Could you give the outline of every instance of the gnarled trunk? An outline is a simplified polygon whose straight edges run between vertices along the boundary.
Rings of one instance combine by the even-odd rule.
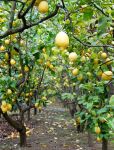
[[[107,141],[104,137],[102,140],[102,150],[108,150],[108,139]]]
[[[27,112],[27,120],[30,121],[30,108]]]
[[[19,131],[20,139],[20,146],[22,147],[26,147],[27,143],[26,138],[26,129],[24,125],[21,131]]]
[[[0,110],[0,114],[1,112],[3,116],[9,124],[10,125],[16,130],[19,132],[20,136],[20,145],[21,147],[25,147],[26,145],[26,126],[25,128],[23,120],[18,121],[11,118],[7,113],[3,113],[1,109]]]

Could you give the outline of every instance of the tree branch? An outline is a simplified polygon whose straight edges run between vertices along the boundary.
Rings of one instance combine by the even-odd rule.
[[[64,0],[61,0],[63,7],[64,9],[65,7]]]
[[[87,47],[109,47],[114,48],[114,46],[110,45],[90,45],[80,40],[80,39],[73,35],[74,38],[80,43],[84,46]],[[74,32],[73,33],[74,35]]]
[[[0,112],[10,125],[14,127],[17,131],[19,131],[23,128],[22,127],[19,121],[15,120],[17,121],[14,120],[10,117],[9,117],[7,113],[3,113],[0,107]]]
[[[109,15],[105,13],[103,9],[99,7],[96,3],[93,3],[93,6],[98,10],[104,15],[107,17],[109,17]]]
[[[20,17],[23,18],[29,11],[34,5],[34,4],[36,0],[32,0],[31,4],[29,5],[22,15],[20,13]]]
[[[56,4],[56,8],[55,11],[51,13],[47,16],[43,18],[37,22],[35,23],[30,24],[32,23],[30,23],[25,26],[24,25],[21,27],[14,29],[10,29],[6,31],[3,35],[0,35],[0,39],[2,39],[8,36],[16,33],[23,32],[23,31],[32,27],[38,25],[43,22],[55,16],[58,12],[59,8],[61,8],[61,6],[59,3],[57,6]]]
[[[11,10],[11,14],[9,24],[9,29],[11,29],[13,24],[15,12],[16,4],[16,2],[13,2]]]

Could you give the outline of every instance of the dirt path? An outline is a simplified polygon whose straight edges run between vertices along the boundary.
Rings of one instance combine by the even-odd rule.
[[[31,132],[27,139],[28,143],[28,147],[26,148],[20,149],[18,145],[19,138],[15,138],[11,139],[11,138],[1,141],[0,146],[0,150],[16,150],[14,149],[21,150],[92,150],[87,147],[87,135],[85,134],[77,134],[75,126],[73,121],[69,115],[68,111],[61,106],[57,104],[55,105],[51,105],[49,106],[40,113],[39,113],[35,116],[36,117],[32,116],[33,119],[29,122],[29,125],[28,125]],[[99,147],[100,145],[97,146],[98,150],[102,149]]]

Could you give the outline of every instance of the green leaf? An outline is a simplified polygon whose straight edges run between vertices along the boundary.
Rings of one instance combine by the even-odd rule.
[[[40,52],[38,52],[40,51],[36,52],[32,55],[34,56],[36,60],[38,60],[40,56]]]
[[[107,18],[103,16],[99,18],[98,28],[98,32],[97,35],[99,36],[105,33],[107,29],[108,25],[109,27],[108,20],[109,22],[108,18]]]
[[[113,94],[110,98],[109,103],[111,106],[114,106],[114,96]]]
[[[91,19],[93,15],[93,10],[90,8],[85,8],[84,12],[83,19],[86,20],[86,21]]]
[[[70,93],[63,93],[61,96],[62,100],[73,100],[74,98],[74,96]]]
[[[107,108],[105,107],[103,108],[102,108],[96,112],[98,113],[96,114],[100,114],[99,115],[107,112]]]

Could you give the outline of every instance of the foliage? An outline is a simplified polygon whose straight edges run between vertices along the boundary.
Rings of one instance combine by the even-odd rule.
[[[114,83],[113,79],[114,63],[113,49],[114,47],[114,7],[113,2],[102,0],[79,0],[62,0],[48,1],[49,9],[46,9],[45,14],[42,10],[38,11],[39,1],[35,2],[35,0],[21,1],[7,1],[5,0],[0,2],[0,76],[1,74],[0,82],[0,103],[1,107],[0,112],[8,115],[7,105],[2,105],[4,101],[11,105],[12,107],[10,111],[20,111],[20,117],[22,117],[22,113],[36,107],[40,110],[46,105],[48,101],[47,99],[53,95],[59,96],[64,100],[70,100],[75,101],[77,109],[76,116],[81,119],[78,122],[86,124],[86,129],[96,134],[96,136],[102,139],[104,138],[108,139],[110,132],[113,128],[113,124],[114,120],[112,119],[114,115],[113,100],[113,94]],[[57,42],[54,41],[59,32],[66,35],[57,38]],[[75,73],[72,73],[74,69],[79,70]],[[99,133],[94,130],[101,128]],[[108,70],[111,74],[107,75]],[[73,54],[72,58],[71,62],[71,54]],[[6,108],[3,112],[3,107]],[[61,47],[57,47],[58,44]],[[64,40],[64,36],[66,40]]]

